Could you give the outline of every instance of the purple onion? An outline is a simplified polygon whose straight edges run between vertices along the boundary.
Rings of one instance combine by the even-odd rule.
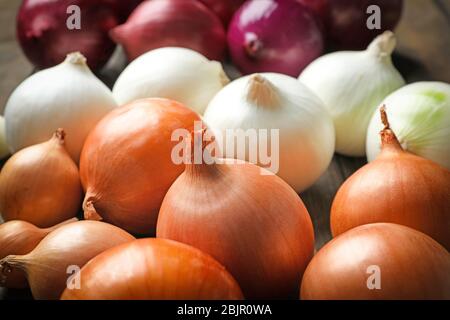
[[[319,22],[310,9],[295,0],[249,0],[238,10],[231,21],[228,33],[228,42],[231,56],[233,61],[240,71],[245,74],[260,72],[278,72],[297,77],[308,64],[322,54],[324,46],[324,39]]]

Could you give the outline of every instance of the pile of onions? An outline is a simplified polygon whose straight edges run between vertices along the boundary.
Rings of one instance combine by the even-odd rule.
[[[322,102],[307,88],[296,79],[285,75],[272,73],[262,73],[241,78],[234,81],[219,92],[210,103],[205,113],[204,119],[216,134],[216,141],[220,143],[223,157],[245,160],[268,168],[269,164],[265,163],[261,160],[261,153],[266,153],[270,150],[261,150],[262,146],[270,146],[271,150],[271,161],[269,170],[277,174],[291,186],[296,192],[301,192],[315,182],[318,178],[327,168],[333,156],[335,139],[333,123]],[[245,140],[245,153],[239,154],[236,149],[236,143],[232,143],[236,136],[226,134],[230,130],[267,130],[267,134],[259,135],[253,142],[250,138]],[[271,129],[278,130],[279,139],[272,139]]]
[[[244,0],[198,0],[201,2],[217,15],[221,20],[224,26],[227,27],[235,11],[237,11],[240,6],[246,1]]]
[[[429,235],[450,250],[450,217],[449,213],[450,203],[450,171],[427,159],[422,158],[403,150],[393,132],[390,128],[384,108],[381,111],[384,128],[381,132],[382,147],[379,156],[372,162],[364,166],[347,179],[337,192],[331,208],[331,227],[334,237],[358,225],[376,222],[390,222],[405,225],[423,232]]]
[[[391,57],[396,45],[395,35],[391,31],[387,31],[375,39],[365,51],[339,51],[322,56],[310,64],[300,75],[299,80],[309,88],[324,102],[334,121],[336,132],[336,151],[347,156],[364,156],[367,129],[372,115],[383,99],[392,92],[403,86],[405,82],[401,75],[392,64]]]
[[[119,26],[111,30],[111,37],[119,44],[123,46],[129,59],[132,60],[146,52],[153,49],[173,46],[189,48],[198,52],[213,60],[220,60],[224,57],[226,46],[226,36],[224,28],[218,17],[201,3],[197,1],[175,0],[153,0],[151,1],[146,1],[138,6],[133,12],[125,24]]]
[[[156,223],[158,212],[164,196],[172,183],[183,171],[183,165],[173,163],[171,156],[172,150],[178,142],[170,139],[175,129],[185,129],[189,132],[193,130],[194,122],[201,120],[198,115],[180,103],[169,100],[156,98],[136,101],[115,110],[102,119],[90,134],[83,149],[80,164],[80,172],[82,183],[86,193],[83,205],[85,219],[102,219],[133,233],[142,234],[150,234],[155,232]]]
[[[441,82],[417,82],[403,87],[389,95],[382,103],[389,106],[389,122],[392,130],[405,150],[417,155],[434,161],[450,170],[450,84]],[[379,113],[375,112],[369,125],[367,135],[366,145],[367,161],[374,161],[380,152],[380,145],[379,133],[383,126],[379,119]]]
[[[107,5],[107,0],[60,0],[56,1],[40,0],[23,0],[17,16],[17,37],[24,52],[30,61],[38,68],[47,68],[61,63],[67,54],[74,51],[79,51],[87,57],[89,65],[92,69],[99,69],[109,60],[115,48],[114,42],[109,38],[108,33],[111,29],[118,25],[117,13],[112,6]],[[80,14],[80,29],[69,28],[74,19],[70,16]],[[74,5],[80,8],[79,12],[68,10]],[[119,2],[130,2],[123,0]]]
[[[61,226],[71,222],[77,221],[77,219],[73,218],[55,226],[43,229],[35,226],[25,221],[15,220],[0,224],[0,241],[1,245],[0,250],[0,260],[11,254],[22,255],[29,253],[35,248],[44,237]],[[8,288],[23,288],[27,286],[27,282],[25,276],[21,270],[10,270],[10,272],[0,275],[0,286],[4,286]]]
[[[5,221],[14,220],[22,220],[27,221],[39,227],[49,227],[73,217],[78,213],[81,203],[82,190],[77,166],[70,157],[65,148],[65,132],[59,128],[49,141],[26,148],[13,155],[6,163],[0,173],[0,213]]]
[[[20,270],[25,273],[34,298],[39,300],[58,299],[68,285],[76,284],[76,281],[72,282],[74,274],[70,273],[76,268],[81,268],[90,260],[102,252],[115,246],[134,240],[134,237],[121,229],[106,223],[95,221],[78,221],[60,227],[47,236],[29,253],[25,255],[10,255],[0,261],[0,272],[7,273],[11,270]]]
[[[243,298],[240,288],[236,282],[223,266],[206,254],[190,246],[173,241],[161,239],[140,239],[110,249],[97,256],[84,266],[80,273],[81,281],[81,289],[77,290],[66,289],[61,298],[65,300],[146,300],[150,299],[165,300],[213,300],[218,299],[222,300],[239,299]]]
[[[292,188],[279,177],[255,165],[241,161],[215,159],[211,165],[204,162],[198,163],[191,161],[187,163],[185,172],[172,184],[163,201],[159,215],[157,227],[157,237],[170,239],[191,245],[209,254],[226,267],[239,283],[246,298],[251,299],[292,297],[298,294],[298,285],[304,271],[313,254],[314,246],[314,233],[310,216],[302,201]],[[203,142],[200,132],[196,132],[197,137],[194,152],[199,148],[197,144]],[[210,152],[206,146],[202,154]]]
[[[322,300],[360,299],[369,300],[378,299],[382,300],[393,299],[397,300],[450,299],[450,254],[447,250],[425,234],[401,225],[386,223],[376,223],[357,227],[337,237],[323,247],[314,257],[305,272],[301,286],[301,299]]]
[[[8,145],[7,147],[6,137],[5,120],[3,116],[0,116],[0,159],[2,159],[6,157],[10,153],[9,150]]]
[[[110,91],[90,70],[86,64],[86,60],[84,56],[77,52],[68,55],[65,61],[59,65],[34,74],[19,85],[8,100],[5,111],[6,129],[7,142],[11,151],[15,152],[25,147],[49,140],[57,128],[64,128],[69,138],[67,142],[67,151],[77,163],[85,139],[88,133],[103,116],[117,106]]]
[[[170,47],[150,51],[133,61],[121,74],[114,85],[113,92],[114,97],[120,105],[144,98],[165,98],[174,100],[182,103],[198,113],[202,114],[213,97],[229,80],[219,62],[209,60],[200,54],[190,49]]]
[[[228,44],[232,59],[239,70],[245,74],[260,72],[277,72],[297,77],[308,64],[323,53],[324,41],[320,25],[309,8],[296,1],[274,0],[248,0],[235,14],[230,24],[228,32]]]

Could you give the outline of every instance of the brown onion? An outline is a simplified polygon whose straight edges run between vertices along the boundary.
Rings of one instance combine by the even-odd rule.
[[[314,234],[311,219],[302,201],[292,188],[279,177],[262,168],[246,162],[238,163],[232,160],[225,160],[214,164],[187,164],[185,172],[173,183],[165,197],[159,215],[157,227],[157,237],[170,239],[189,244],[211,255],[226,267],[239,283],[247,299],[292,297],[298,295],[298,285],[307,264],[312,257],[314,248]]]
[[[21,270],[25,273],[33,295],[34,299],[58,299],[66,287],[72,274],[72,267],[81,268],[91,259],[107,249],[126,242],[134,240],[134,237],[121,229],[106,223],[95,221],[80,221],[65,225],[52,232],[41,241],[36,248],[26,255],[10,255],[0,261],[0,269],[3,273],[12,270]]]
[[[65,147],[65,134],[63,129],[58,129],[49,141],[22,149],[11,157],[4,166],[0,174],[0,212],[5,221],[16,220],[24,220],[42,228],[50,227],[73,217],[78,213],[81,203],[82,190],[77,166],[72,160]]]
[[[376,223],[357,227],[333,239],[318,252],[306,269],[301,286],[301,299],[384,299],[450,299],[450,255],[447,250],[427,235],[407,227],[389,223]]]
[[[163,47],[182,47],[194,50],[202,54],[212,60],[220,60],[224,57],[226,46],[226,36],[224,28],[218,17],[201,3],[194,0],[190,1],[182,0],[153,0],[142,2],[133,12],[125,24],[118,26],[111,30],[110,34],[114,41],[123,46],[129,59],[132,60],[144,53],[151,50]]]
[[[334,237],[358,225],[379,222],[390,222],[405,225],[425,233],[432,237],[450,250],[450,171],[429,160],[417,156],[403,150],[394,133],[390,128],[384,108],[381,108],[382,120],[386,127],[381,131],[382,149],[376,160],[364,166],[347,179],[337,192],[331,208],[331,227]]]
[[[68,223],[78,221],[76,217],[52,227],[43,229],[35,226],[25,221],[15,220],[0,224],[0,260],[11,254],[22,255],[31,252],[45,236],[59,227]],[[24,274],[19,270],[11,270],[11,272],[0,276],[0,285],[9,288],[23,288],[27,286],[27,282]]]
[[[190,246],[173,241],[161,239],[140,239],[108,250],[99,255],[86,264],[81,271],[81,290],[66,289],[62,296],[62,300],[106,300],[153,299],[214,300],[243,299],[242,293],[237,283],[222,265],[206,254]]]
[[[188,108],[177,102],[165,99],[144,99],[126,105],[115,110],[100,121],[88,137],[82,151],[80,166],[81,179],[86,192],[83,207],[86,219],[102,219],[133,233],[142,234],[154,234],[158,212],[164,196],[172,183],[183,171],[184,166],[174,164],[171,158],[172,149],[178,143],[171,140],[172,132],[176,129],[184,128],[191,131],[194,126],[194,121],[200,120],[199,116]]]

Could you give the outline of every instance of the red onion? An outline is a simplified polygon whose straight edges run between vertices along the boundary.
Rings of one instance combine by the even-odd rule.
[[[133,60],[142,54],[150,50],[162,47],[185,47],[199,52],[212,60],[221,60],[224,56],[226,45],[226,39],[224,27],[218,17],[202,4],[197,1],[173,0],[153,0],[151,1],[146,1],[137,7],[125,24],[118,26],[111,31],[111,36],[115,41],[123,46],[128,56],[129,60]]]
[[[23,51],[29,60],[38,68],[47,68],[61,63],[69,53],[79,51],[85,56],[91,69],[99,69],[107,62],[115,49],[115,45],[108,36],[109,30],[118,24],[116,14],[112,8],[106,5],[105,0],[60,0],[56,1],[42,0],[24,0],[19,10],[17,18],[17,36]],[[73,13],[67,13],[69,5],[78,5],[81,10],[81,29],[68,30],[67,20]]]
[[[323,24],[327,21],[328,17],[328,10],[329,6],[328,1],[330,0],[297,0],[298,2],[311,9],[320,22]]]
[[[220,18],[224,25],[224,26],[228,26],[229,23],[235,11],[237,11],[241,5],[246,1],[244,0],[198,0],[203,3]]]
[[[228,42],[233,61],[241,71],[246,74],[261,72],[277,72],[297,77],[304,68],[313,60],[322,54],[324,43],[323,36],[319,23],[314,16],[312,11],[295,0],[249,0],[236,13],[231,21],[228,33]]]
[[[119,18],[121,23],[126,21],[129,16],[132,12],[140,3],[144,1],[145,0],[104,0],[107,4],[113,8],[117,14]]]
[[[371,41],[378,35],[385,31],[394,29],[400,18],[403,5],[403,0],[328,0],[328,18],[324,23],[326,27],[328,38],[334,48],[341,50],[347,49],[360,50],[366,48]],[[367,9],[371,5],[376,5],[380,7],[381,17],[381,29],[370,30],[367,26],[367,20],[371,14],[366,13]],[[301,0],[305,2],[308,0]]]

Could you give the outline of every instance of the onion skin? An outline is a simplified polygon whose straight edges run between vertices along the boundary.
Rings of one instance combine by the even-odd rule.
[[[357,227],[332,240],[318,252],[306,269],[301,286],[301,298],[308,300],[327,300],[364,299],[397,300],[450,299],[450,255],[447,250],[425,234],[404,226],[388,223],[376,223]],[[368,272],[367,268],[373,265],[378,266],[380,271],[381,288],[369,290],[367,285],[368,279],[374,272]]]
[[[59,299],[66,287],[67,281],[71,274],[67,273],[68,266],[77,266],[81,268],[91,259],[106,250],[117,245],[134,240],[134,237],[121,229],[106,223],[95,221],[78,221],[61,227],[54,231],[44,238],[34,250],[25,255],[12,255],[0,260],[0,270],[15,269],[21,270],[25,272],[34,298],[40,300]]]
[[[388,222],[402,224],[420,231],[430,236],[450,250],[450,217],[449,213],[450,203],[450,171],[427,159],[419,157],[403,150],[390,127],[382,107],[383,121],[386,127],[381,131],[382,141],[382,150],[377,158],[357,171],[345,181],[338,191],[332,204],[330,219],[332,234],[336,236],[359,225],[377,222]]]
[[[307,210],[298,196],[282,179],[255,165],[246,162],[242,164],[187,165],[186,171],[174,182],[165,197],[159,215],[157,227],[157,237],[170,239],[189,244],[209,254],[226,267],[239,283],[246,299],[284,298],[298,296],[299,282],[308,262],[312,258],[314,247],[314,233],[311,220]]]
[[[198,0],[201,2],[218,16],[222,22],[225,27],[227,27],[235,11],[237,11],[241,5],[246,1],[244,0]]]
[[[0,260],[11,254],[22,255],[26,254],[32,251],[46,235],[63,225],[72,222],[78,221],[77,218],[73,218],[50,228],[44,228],[46,229],[39,228],[25,221],[15,220],[0,224],[0,241],[1,245],[0,250]],[[0,274],[0,285],[9,288],[18,288],[18,289],[27,287],[27,281],[24,274],[19,270],[11,270],[11,272],[6,274],[4,279],[2,279]]]
[[[82,191],[78,169],[65,148],[65,132],[59,128],[49,141],[23,149],[12,156],[5,164],[0,174],[0,211],[4,221],[17,220],[23,220],[31,223],[38,227],[44,228],[53,226],[68,219],[75,217],[81,205]]]
[[[150,1],[146,1],[137,7],[130,16],[126,23],[114,28],[110,33],[113,40],[124,47],[129,60],[133,60],[144,53],[153,49],[164,47],[182,47],[194,50],[202,54],[212,60],[221,60],[224,58],[226,46],[226,35],[222,24],[218,17],[198,1],[172,0],[154,0]]]
[[[324,41],[320,25],[310,9],[295,1],[275,0],[249,0],[234,15],[228,30],[228,43],[231,56],[234,63],[242,73],[247,74],[262,72],[275,72],[297,77],[307,65],[322,54],[324,46]]]
[[[86,193],[83,205],[85,219],[102,219],[135,234],[154,234],[158,212],[164,196],[172,183],[183,172],[184,166],[174,164],[171,158],[172,149],[178,142],[171,141],[172,132],[176,129],[183,128],[192,131],[194,126],[194,121],[200,121],[200,117],[188,108],[176,101],[154,98],[135,101],[115,110],[102,119],[90,134],[87,139],[81,155],[80,166],[81,180]]]
[[[61,298],[63,300],[165,300],[227,300],[244,299],[239,286],[225,268],[212,258],[199,250],[177,242],[168,240],[151,238],[138,240],[115,247],[104,252],[90,261],[81,271],[81,290],[72,290],[66,289]]]
[[[29,60],[38,68],[42,69],[57,65],[62,62],[69,53],[79,51],[87,58],[89,66],[95,70],[100,69],[110,58],[115,48],[115,43],[108,37],[108,32],[119,23],[114,10],[105,4],[105,0],[60,0],[56,1],[42,0],[23,0],[17,16],[17,37],[23,51]],[[70,30],[66,23],[71,14],[66,13],[69,5],[76,5],[80,7],[81,15],[81,30]]]

